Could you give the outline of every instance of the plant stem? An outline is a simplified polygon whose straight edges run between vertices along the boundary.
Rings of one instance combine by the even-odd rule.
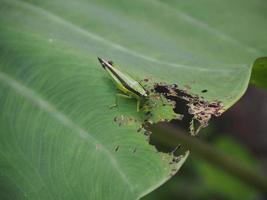
[[[267,177],[260,173],[256,170],[252,169],[226,154],[196,138],[190,136],[182,130],[170,125],[162,124],[158,124],[157,126],[151,127],[151,131],[160,133],[162,134],[155,134],[163,143],[171,145],[177,145],[177,140],[183,145],[187,148],[193,153],[206,160],[217,167],[222,169],[237,178],[251,186],[266,193],[267,191]],[[168,137],[165,135],[168,134]]]

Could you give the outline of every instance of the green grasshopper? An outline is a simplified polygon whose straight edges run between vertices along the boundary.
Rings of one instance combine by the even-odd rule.
[[[127,98],[135,98],[137,101],[137,111],[139,111],[141,102],[142,102],[148,97],[148,93],[140,83],[132,78],[128,75],[123,73],[114,67],[111,61],[107,61],[98,57],[98,59],[103,68],[109,73],[112,78],[113,81],[118,89],[124,93],[125,94],[117,94],[117,96],[119,96]],[[116,104],[113,106],[117,106],[117,97],[116,100]]]

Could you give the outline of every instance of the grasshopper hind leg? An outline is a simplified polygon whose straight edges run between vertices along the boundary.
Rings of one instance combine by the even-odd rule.
[[[133,97],[124,94],[118,93],[117,92],[115,100],[115,104],[109,106],[110,109],[114,108],[118,106],[118,97],[122,97],[125,98],[130,99]]]
[[[130,99],[134,97],[127,95],[119,93],[117,93],[116,96],[115,100],[115,104],[109,106],[110,109],[114,108],[118,106],[118,97],[120,97]],[[141,101],[140,99],[137,99],[137,112],[139,112],[140,111]]]

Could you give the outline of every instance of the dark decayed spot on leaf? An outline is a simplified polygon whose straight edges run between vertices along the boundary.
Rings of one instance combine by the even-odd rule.
[[[117,145],[115,149],[115,151],[118,151],[119,149],[119,145]]]
[[[123,116],[125,115],[122,115],[114,117],[114,119],[113,119],[115,123],[117,123],[119,126],[132,125],[138,122],[137,121],[137,120],[131,117]]]
[[[137,130],[137,132],[140,132],[142,129],[142,127],[139,127]]]
[[[149,81],[149,79],[145,79],[142,81],[147,82]]]

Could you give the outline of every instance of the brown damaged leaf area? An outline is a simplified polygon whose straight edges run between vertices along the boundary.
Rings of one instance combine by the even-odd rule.
[[[179,89],[176,84],[171,85],[161,84],[155,84],[154,87],[156,92],[164,95],[168,99],[170,99],[175,102],[175,106],[174,110],[177,114],[182,115],[181,123],[177,123],[189,131],[191,135],[197,135],[201,129],[207,126],[210,119],[214,116],[218,117],[222,114],[224,110],[224,106],[221,102],[216,100],[214,101],[210,101],[204,100],[204,98],[197,95],[191,94],[189,93],[189,89]],[[201,92],[208,92],[205,89]]]
[[[136,132],[143,134],[149,144],[154,146],[157,153],[159,153],[164,160],[169,163],[170,169],[170,177],[174,175],[179,169],[179,162],[184,162],[189,153],[189,151],[183,147],[175,148],[171,147],[167,149],[162,148],[161,143],[154,141],[152,132],[151,131],[151,126],[155,126],[159,123],[174,123],[194,136],[198,134],[201,129],[207,126],[209,121],[213,116],[217,117],[221,115],[224,110],[223,104],[219,101],[207,101],[202,97],[193,94],[189,92],[191,86],[187,86],[186,89],[180,89],[176,84],[170,85],[163,83],[156,83],[149,79],[145,79],[140,82],[148,93],[148,98],[145,99],[142,104],[139,112],[134,117],[122,114],[118,116],[114,117],[114,121],[119,126],[133,126],[137,128]],[[204,93],[209,92],[204,89],[200,92]],[[115,151],[119,151],[119,146],[115,147]],[[176,144],[180,144],[178,140]]]
[[[169,178],[173,176],[179,169],[181,165],[186,159],[190,152],[186,150],[180,151],[172,150],[168,152],[160,150],[158,147],[150,142],[152,132],[149,129],[149,125],[154,124],[161,122],[167,123],[173,120],[182,120],[183,117],[184,116],[174,112],[175,107],[175,103],[173,100],[166,98],[163,94],[159,93],[155,90],[155,83],[151,83],[148,79],[143,82],[146,82],[142,84],[149,94],[149,97],[145,100],[141,106],[140,110],[135,117],[126,115],[127,114],[121,114],[113,118],[114,123],[115,123],[119,126],[128,126],[137,127],[136,131],[140,134],[143,134],[147,142],[155,148],[155,152],[161,156],[162,161],[166,162],[169,167],[165,169],[169,172]],[[120,146],[118,145],[114,147],[114,151],[117,152],[120,150]],[[132,153],[137,153],[135,152],[139,150],[134,146]]]
[[[175,84],[170,85],[162,83],[156,83],[149,79],[145,79],[140,82],[143,86],[148,92],[148,98],[145,99],[143,103],[137,118],[122,115],[114,117],[114,121],[120,126],[125,125],[135,125],[139,124],[138,127],[137,132],[143,132],[148,138],[152,134],[147,129],[148,125],[155,124],[161,122],[169,122],[175,120],[176,124],[194,136],[198,134],[201,129],[207,126],[209,121],[213,116],[218,117],[223,113],[224,109],[223,104],[219,101],[208,101],[204,99],[204,98],[189,92],[191,86],[187,86],[186,89],[181,89]],[[207,90],[203,89],[202,92],[203,93],[207,92]]]
[[[142,121],[145,123],[149,122],[148,123],[152,124],[160,122],[170,122],[168,121],[175,119],[180,120],[184,117],[181,114],[174,112],[175,104],[175,102],[170,99],[166,98],[164,94],[157,92],[155,87],[156,83],[154,83],[149,79],[145,79],[141,82],[144,87],[148,92],[148,97],[144,102],[143,106],[142,107],[142,111],[144,114],[142,117]]]
[[[148,98],[145,99],[141,105],[140,111],[138,112],[136,116],[130,116],[123,113],[114,117],[113,120],[118,126],[128,126],[137,127],[137,132],[144,135],[148,143],[155,147],[155,152],[161,154],[162,159],[169,163],[171,171],[170,176],[171,176],[177,172],[179,168],[181,162],[188,156],[189,152],[185,150],[180,152],[171,150],[172,151],[166,152],[162,151],[157,148],[157,146],[150,143],[150,140],[152,132],[148,129],[151,124],[164,123],[168,123],[172,120],[182,121],[184,115],[174,112],[176,105],[175,101],[171,99],[166,98],[165,94],[156,91],[156,87],[157,83],[153,83],[151,79],[145,79],[140,82],[148,93]],[[116,153],[119,149],[119,146],[116,146],[115,149]],[[134,152],[137,150],[134,148]],[[117,105],[120,106],[120,104]]]

